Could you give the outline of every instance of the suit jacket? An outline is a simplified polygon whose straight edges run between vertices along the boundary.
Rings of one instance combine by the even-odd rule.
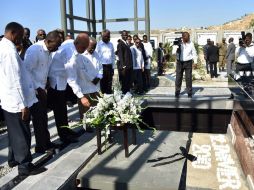
[[[132,69],[133,65],[132,58],[132,54],[129,46],[121,40],[119,40],[118,43],[117,47],[117,51],[118,59],[119,59],[117,63],[118,69]]]
[[[207,50],[207,60],[210,62],[214,62],[212,63],[217,62],[219,61],[219,48],[217,46],[211,45]]]
[[[163,61],[163,55],[164,57],[163,49],[159,47],[157,49],[157,62],[158,62],[162,63]]]
[[[231,42],[228,47],[227,50],[227,52],[225,58],[228,60],[235,60],[235,52],[236,48],[235,44]]]

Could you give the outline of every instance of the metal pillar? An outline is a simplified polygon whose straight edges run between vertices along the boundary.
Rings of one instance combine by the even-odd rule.
[[[146,35],[148,36],[148,40],[150,40],[150,4],[149,0],[145,0],[145,27]]]
[[[91,0],[91,14],[92,28],[92,35],[95,39],[97,33],[96,30],[96,13],[95,4],[95,0]]]
[[[74,22],[73,15],[74,17],[73,12],[73,1],[71,0],[69,0],[69,15],[70,29],[70,34],[74,39]]]
[[[138,34],[138,0],[134,0],[134,30],[135,34]]]
[[[90,11],[91,9],[90,8],[91,4],[90,6],[90,0],[86,0],[86,15],[89,20],[91,19],[91,15]],[[88,32],[91,32],[91,22],[87,22],[87,26]]]
[[[61,26],[65,33],[66,36],[67,33],[67,24],[66,19],[67,21],[66,12],[66,0],[62,0],[60,1],[61,13]]]
[[[102,30],[105,30],[106,28],[106,11],[105,4],[105,0],[101,0],[102,14]]]

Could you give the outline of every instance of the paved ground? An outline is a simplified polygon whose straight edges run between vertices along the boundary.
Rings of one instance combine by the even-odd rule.
[[[150,190],[201,189],[236,189],[243,190],[248,189],[235,153],[228,140],[227,136],[223,135],[196,134],[181,132],[157,132],[153,137],[151,131],[146,131],[145,134],[138,134],[137,138],[138,140],[137,145],[130,145],[130,157],[125,159],[120,134],[117,134],[115,144],[109,148],[101,155],[96,155],[94,159],[82,170],[78,177],[81,181],[81,187],[94,189],[113,190]],[[188,149],[190,149],[190,154],[187,154]]]
[[[121,143],[117,143],[106,151],[103,155],[94,157],[81,175],[88,176],[82,179],[82,183],[87,185],[87,181],[89,178],[89,185],[95,186],[101,182],[102,188],[109,187],[117,187],[122,190],[135,188],[141,190],[143,186],[146,189],[171,189],[178,189],[185,185],[191,188],[219,189],[222,184],[218,181],[225,178],[216,178],[217,174],[229,173],[236,170],[224,171],[218,170],[216,164],[215,151],[208,134],[194,134],[192,138],[189,133],[167,132],[158,132],[156,136],[152,137],[151,133],[147,132],[145,135],[139,135],[137,146],[130,145],[131,156],[128,159],[124,158]],[[48,171],[40,175],[28,178],[16,187],[16,189],[46,189],[53,189],[62,188],[62,184],[81,169],[84,164],[96,150],[96,139],[90,135],[80,137],[80,142],[71,146],[46,165]],[[222,79],[218,81],[212,81],[194,83],[194,95],[193,99],[212,96],[222,99],[227,99],[230,95],[230,91],[225,80],[221,75]],[[193,163],[181,155],[180,147],[188,148],[188,147],[191,138],[192,142],[190,150],[192,154],[198,156],[196,149],[198,146],[209,145],[211,149],[211,155],[212,165],[211,170],[203,170],[199,168],[193,168]],[[14,168],[9,174],[10,169],[7,166],[7,149],[8,143],[7,134],[5,133],[0,135],[0,171],[7,171],[3,173],[8,173],[5,177],[0,178],[0,187],[17,175],[17,168]],[[174,73],[169,73],[164,77],[160,77],[161,83],[155,88],[148,92],[148,96],[152,95],[167,96],[171,99],[174,94]],[[49,127],[52,140],[59,142],[52,112],[49,112]],[[241,185],[241,189],[245,189],[245,181],[242,180],[242,174],[236,159],[235,154],[231,148],[229,152],[236,164],[230,168],[236,167]],[[77,106],[68,109],[69,118],[74,121],[78,121],[78,113]],[[32,151],[35,162],[43,156],[35,154],[33,148],[35,143],[33,135],[32,142]],[[199,183],[200,179],[210,179],[215,182],[210,186],[204,184],[207,182]],[[196,142],[195,148],[193,148],[193,142]],[[150,159],[155,162],[146,162]],[[186,97],[183,91],[182,96]],[[160,161],[153,160],[159,158]],[[222,163],[217,162],[217,165]]]

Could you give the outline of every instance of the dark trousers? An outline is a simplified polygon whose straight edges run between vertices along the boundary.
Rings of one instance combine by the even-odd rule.
[[[102,93],[111,94],[112,94],[112,87],[113,73],[113,69],[111,64],[107,65],[103,65],[103,77],[100,81],[100,85]]]
[[[26,168],[28,164],[32,161],[32,158],[30,150],[31,144],[31,135],[29,126],[29,122],[24,122],[22,119],[22,114],[20,113],[11,113],[4,110],[4,114],[5,120],[7,126],[9,145],[8,162],[18,162],[19,164],[18,169],[21,170]]]
[[[0,122],[3,121],[4,121],[4,117],[2,108],[1,107],[0,105]]]
[[[212,78],[217,77],[217,62],[209,62],[210,68],[211,79]]]
[[[175,93],[178,94],[180,93],[181,89],[182,82],[183,78],[183,72],[185,72],[186,86],[187,92],[188,94],[192,94],[192,60],[183,62],[177,61],[176,70],[176,74],[175,89]]]
[[[124,94],[125,94],[130,91],[131,86],[132,82],[132,69],[120,69],[118,70],[119,74],[119,80],[121,85],[121,89],[123,93]]]
[[[250,63],[244,64],[236,63],[236,72],[243,71],[252,71],[252,68]]]
[[[98,98],[99,97],[99,93],[97,92],[93,92],[95,93],[85,94],[84,95],[89,101],[91,107],[93,107],[97,105],[97,101],[96,101]],[[78,105],[80,117],[80,120],[83,120],[84,114],[85,113],[89,110],[90,107],[87,107],[83,106],[82,102],[81,104],[81,100],[82,99],[78,98]]]
[[[65,92],[65,94],[66,98],[65,96],[66,101],[70,101],[72,104],[76,104],[77,102],[77,96],[74,94],[72,88],[68,85],[70,84],[67,84]]]
[[[136,93],[142,93],[143,91],[143,87],[144,89],[143,84],[143,73],[141,69],[133,69],[133,72],[132,73],[134,86]]]
[[[209,62],[210,61],[206,60],[206,68],[208,74],[209,72]]]
[[[48,91],[48,101],[49,101],[54,114],[55,121],[59,137],[63,137],[65,134],[64,135],[65,128],[62,127],[64,126],[68,126],[68,119],[66,101],[66,92],[64,89],[63,91],[52,89],[54,88],[49,88]]]
[[[163,62],[159,61],[157,62],[158,68],[158,75],[162,75],[163,73]]]
[[[144,69],[143,76],[144,90],[148,90],[150,87],[150,80],[151,76],[150,69]]]
[[[44,149],[48,149],[48,147],[50,143],[50,134],[48,130],[48,125],[47,106],[47,99],[43,99],[38,96],[37,95],[38,102],[34,104],[33,105],[30,109],[30,112],[32,117],[32,121],[34,129],[35,138],[36,142],[36,147]]]

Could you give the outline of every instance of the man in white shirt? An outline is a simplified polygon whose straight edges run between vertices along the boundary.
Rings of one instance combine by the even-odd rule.
[[[96,51],[98,54],[100,59],[103,66],[103,77],[100,82],[101,89],[102,93],[111,94],[112,92],[112,83],[114,71],[114,68],[115,56],[113,44],[110,41],[110,32],[109,30],[105,30],[103,31],[102,32],[102,40],[98,42],[96,49]]]
[[[237,59],[236,64],[236,72],[242,75],[242,73],[247,75],[251,74],[252,69],[251,64],[253,63],[254,53],[254,45],[250,42],[252,42],[252,35],[251,33],[247,33],[245,36],[245,41],[244,39],[243,43],[240,43],[240,47],[238,49],[237,47],[236,54]]]
[[[54,147],[54,144],[50,140],[50,135],[48,129],[47,103],[47,99],[46,88],[48,73],[49,69],[52,59],[52,52],[57,50],[61,43],[61,39],[57,31],[53,31],[48,33],[45,40],[39,41],[33,45],[28,48],[26,52],[25,57],[24,63],[32,79],[33,83],[39,102],[33,105],[30,110],[31,112],[36,142],[35,151],[37,153],[43,153],[49,149]]]
[[[9,146],[8,163],[10,167],[18,166],[18,171],[20,175],[28,175],[37,174],[43,171],[38,169],[31,163],[32,159],[30,150],[31,144],[31,135],[29,125],[29,110],[28,108],[37,102],[33,88],[32,83],[29,83],[29,77],[26,72],[26,70],[21,59],[18,54],[15,46],[20,44],[22,41],[24,30],[22,26],[16,22],[8,23],[5,29],[5,35],[0,44],[0,76],[1,80],[0,87],[1,91],[0,92],[1,105],[4,111],[5,121],[7,126],[9,142]]]
[[[95,39],[91,38],[87,50],[82,54],[82,58],[81,61],[77,62],[78,63],[76,68],[77,70],[77,78],[78,84],[84,96],[89,100],[90,104],[90,106],[96,106],[97,101],[96,100],[99,95],[100,89],[100,81],[103,76],[103,70],[101,62],[98,53],[95,51],[97,43]],[[83,118],[83,114],[87,112],[89,108],[88,106],[83,106],[79,98],[78,102],[80,117],[81,121]],[[90,131],[92,130],[90,129],[86,129]]]
[[[146,83],[145,81],[146,85],[145,83],[146,87],[144,88],[148,90],[150,87],[150,78],[151,74],[150,72],[152,59],[153,53],[153,48],[150,42],[148,42],[148,38],[147,35],[143,35],[143,43],[146,55],[147,61],[146,65],[145,63],[144,72],[144,76]]]
[[[190,36],[188,32],[183,32],[182,35],[182,41],[179,46],[175,45],[173,46],[172,55],[176,55],[177,60],[176,67],[176,72],[175,91],[175,97],[178,98],[180,94],[183,76],[183,72],[185,72],[186,85],[188,96],[190,99],[192,96],[192,62],[197,63],[197,55],[196,50],[193,43],[190,40]]]
[[[135,41],[134,45],[130,48],[132,53],[133,65],[133,80],[135,87],[134,85],[135,91],[135,93],[140,94],[140,95],[143,94],[143,83],[142,74],[144,71],[144,59],[142,54],[142,50],[140,46],[141,46],[141,41],[138,37]]]
[[[84,52],[88,46],[89,42],[89,38],[87,34],[82,33],[77,36],[75,40],[70,39],[63,42],[59,49],[54,56],[50,67],[49,74],[49,81],[50,87],[48,90],[49,105],[50,105],[54,113],[55,120],[58,133],[61,141],[65,143],[72,143],[77,142],[77,135],[74,131],[62,126],[68,126],[68,121],[66,101],[66,96],[67,80],[68,76],[67,74],[66,65],[70,64],[70,60],[75,60],[74,58]],[[81,94],[82,99],[83,94]]]

